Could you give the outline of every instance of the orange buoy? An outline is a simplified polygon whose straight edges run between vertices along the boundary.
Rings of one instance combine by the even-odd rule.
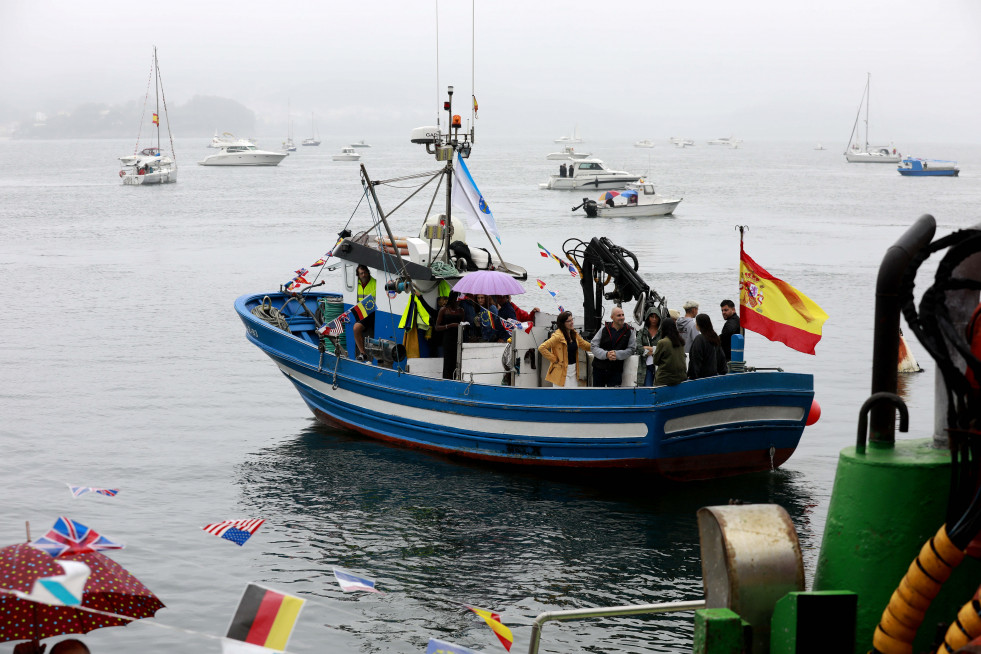
[[[816,423],[820,419],[821,415],[821,408],[819,404],[816,399],[814,399],[811,406],[807,416],[806,422],[806,426],[810,426]]]

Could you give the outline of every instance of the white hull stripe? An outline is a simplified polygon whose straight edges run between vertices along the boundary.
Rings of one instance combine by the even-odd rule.
[[[683,431],[698,430],[715,427],[728,426],[742,422],[773,421],[779,420],[783,421],[800,422],[804,416],[804,411],[803,407],[781,406],[752,406],[710,411],[676,418],[666,421],[664,431],[666,435]]]
[[[626,439],[642,439],[648,436],[648,426],[642,422],[622,423],[578,422],[531,422],[480,417],[469,418],[454,412],[433,410],[399,404],[369,397],[344,389],[333,389],[332,385],[295,371],[277,362],[281,370],[295,381],[350,407],[422,423],[453,429],[463,435],[467,433],[497,435],[518,438],[538,439],[551,438],[559,440],[592,439],[619,441]],[[460,424],[467,421],[474,426],[481,426],[481,431],[461,429]]]

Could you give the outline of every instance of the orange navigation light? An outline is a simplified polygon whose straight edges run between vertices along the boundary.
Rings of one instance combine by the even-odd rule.
[[[452,127],[456,128],[460,128],[462,125],[462,120],[460,115],[453,115],[452,120]]]

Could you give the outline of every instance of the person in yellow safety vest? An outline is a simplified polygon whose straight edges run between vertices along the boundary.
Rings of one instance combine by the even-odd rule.
[[[365,345],[365,336],[373,336],[375,312],[371,312],[362,320],[354,323],[352,328],[357,352],[357,360],[362,361],[366,360]],[[374,296],[377,302],[376,289],[376,280],[372,277],[368,268],[360,264],[357,268],[358,283],[357,288],[357,300],[359,304],[365,297]]]
[[[442,331],[435,331],[435,324],[431,324],[428,337],[430,356],[444,356],[442,351],[444,334]],[[437,300],[436,313],[438,314],[439,310],[446,306],[452,289],[449,283],[442,279],[437,286]]]
[[[406,348],[407,358],[418,358],[420,354],[418,336],[418,329],[425,331],[429,329],[431,319],[430,314],[422,300],[419,296],[413,294],[404,311],[399,324],[399,328],[404,330],[403,335],[403,344]]]

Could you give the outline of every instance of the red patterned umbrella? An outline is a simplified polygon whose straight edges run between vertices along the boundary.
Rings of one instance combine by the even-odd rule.
[[[2,592],[0,596],[0,641],[40,639],[65,634],[86,633],[98,628],[129,624],[129,620],[111,617],[69,606],[55,606],[23,600],[8,592]],[[98,552],[86,552],[59,557],[63,560],[81,561],[91,569],[82,600],[82,606],[104,612],[136,618],[152,617],[164,604],[138,580],[117,563]],[[19,544],[0,549],[0,589],[30,592],[35,579],[61,575],[65,572],[51,555],[27,544]]]

